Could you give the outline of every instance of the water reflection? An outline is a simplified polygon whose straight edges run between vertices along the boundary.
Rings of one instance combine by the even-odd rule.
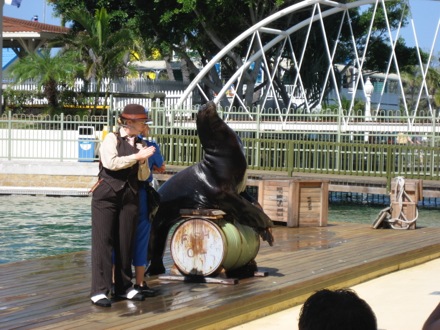
[[[338,245],[342,243],[334,240],[335,233],[331,229],[331,225],[324,227],[316,227],[312,228],[308,227],[305,230],[305,227],[295,228],[289,228],[278,230],[276,231],[277,239],[276,246],[281,248],[280,251],[289,252],[308,249],[316,249],[314,250],[327,249]],[[293,236],[291,230],[295,230],[295,234]],[[292,241],[292,235],[294,239]]]

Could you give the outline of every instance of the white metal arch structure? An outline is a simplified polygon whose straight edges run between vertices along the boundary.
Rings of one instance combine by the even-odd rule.
[[[243,99],[235,94],[227,99],[226,92],[233,86],[240,86],[244,76],[255,63],[261,63],[261,69],[266,80],[264,92],[259,95],[260,111],[264,112],[270,101],[282,122],[287,119],[286,115],[300,103],[302,110],[307,113],[320,110],[325,105],[324,92],[320,95],[318,100],[310,100],[303,84],[304,76],[298,73],[288,87],[283,85],[289,98],[287,102],[281,103],[276,91],[273,73],[289,53],[288,60],[297,72],[301,70],[305,56],[306,45],[309,41],[311,26],[318,23],[323,32],[329,28],[338,30],[338,39],[341,35],[341,31],[348,28],[351,35],[351,42],[354,50],[353,57],[354,65],[351,78],[352,94],[349,107],[347,104],[347,95],[342,95],[340,89],[334,88],[331,96],[335,106],[344,113],[341,121],[348,122],[354,111],[355,98],[367,100],[368,88],[365,87],[372,72],[364,69],[370,38],[375,32],[375,22],[378,9],[383,9],[386,23],[386,39],[390,47],[389,62],[387,70],[381,73],[383,81],[375,87],[372,114],[366,121],[374,120],[387,102],[387,95],[385,88],[390,79],[394,79],[399,94],[400,104],[398,109],[407,119],[407,123],[411,125],[422,101],[424,99],[423,111],[430,116],[435,116],[436,110],[428,90],[427,77],[428,68],[434,61],[434,53],[439,44],[440,10],[430,15],[437,15],[437,28],[432,33],[432,44],[427,62],[423,63],[418,44],[418,39],[410,8],[410,21],[416,45],[420,71],[418,74],[422,80],[417,96],[411,107],[407,104],[401,69],[398,64],[395,48],[401,33],[403,15],[397,27],[392,30],[385,3],[393,0],[358,0],[344,4],[336,1],[324,0],[305,0],[279,11],[256,24],[241,34],[225,47],[208,63],[203,68],[187,88],[177,104],[177,108],[181,108],[193,91],[198,91],[202,96],[202,103],[212,98],[203,92],[203,80],[214,67],[218,63],[237,46],[247,44],[248,50],[239,67],[224,84],[214,99],[214,103],[231,104],[239,104],[246,109]],[[330,83],[337,87],[340,79],[335,71],[334,57],[338,47],[338,41],[331,43],[324,32],[325,52],[329,63],[321,91]],[[356,36],[352,28],[350,10],[368,8],[373,12],[367,35]],[[283,30],[271,28],[274,23],[293,13],[303,11],[307,8],[311,13],[310,17]],[[306,33],[302,52],[295,52],[292,46],[295,42],[292,37],[299,31]],[[336,14],[341,15],[340,26],[326,27],[325,19]],[[269,68],[269,56],[271,61],[272,72]],[[263,34],[266,42],[262,43]],[[406,0],[402,4],[409,5]]]

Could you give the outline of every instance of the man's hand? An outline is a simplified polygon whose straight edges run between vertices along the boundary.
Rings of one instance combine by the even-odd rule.
[[[156,165],[153,165],[153,171],[156,173],[160,173],[160,174],[165,172],[165,163],[163,163],[161,167],[157,167]]]

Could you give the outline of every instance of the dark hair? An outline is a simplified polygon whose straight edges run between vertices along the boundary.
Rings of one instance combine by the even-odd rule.
[[[377,330],[377,324],[376,317],[370,306],[353,291],[349,289],[339,289],[334,291],[325,289],[313,293],[305,302],[301,310],[298,325],[300,330]]]

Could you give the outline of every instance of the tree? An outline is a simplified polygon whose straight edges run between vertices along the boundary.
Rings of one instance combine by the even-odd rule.
[[[426,78],[429,96],[427,96],[432,98],[433,105],[438,108],[440,107],[440,71],[437,69],[432,68],[428,68],[427,74]]]
[[[60,16],[63,22],[63,25],[71,21],[70,12],[79,9],[88,11],[90,13],[94,13],[104,7],[110,14],[111,12],[110,23],[113,32],[123,27],[133,29],[138,29],[138,24],[136,11],[138,10],[134,0],[118,1],[120,0],[46,0],[53,5],[55,15]],[[81,30],[82,28],[80,24],[74,21],[72,27],[75,30]]]
[[[429,67],[426,73],[426,86],[422,88],[423,77],[421,67],[413,65],[415,66],[408,66],[403,68],[402,76],[403,84],[405,91],[405,98],[409,109],[411,109],[419,114],[422,109],[424,114],[429,116],[429,102],[435,108],[440,106],[440,72],[436,69]],[[419,94],[421,92],[421,97],[419,102]]]
[[[198,52],[198,57],[204,65],[238,35],[256,23],[278,11],[301,1],[297,0],[275,1],[262,1],[254,0],[242,1],[224,0],[218,1],[166,0],[148,2],[138,1],[138,6],[145,6],[142,21],[148,22],[142,29],[143,34],[149,33],[155,35],[159,41],[169,40],[168,46],[187,62],[192,74],[197,74],[198,70],[192,58],[187,55],[187,48]],[[331,64],[326,51],[323,32],[319,22],[311,26],[311,36],[306,45],[307,29],[301,29],[292,36],[293,44],[293,52],[298,59],[305,48],[301,72],[296,72],[295,66],[287,67],[283,63],[292,63],[292,54],[288,52],[280,54],[281,48],[274,47],[266,56],[267,62],[255,63],[254,69],[250,69],[235,89],[246,101],[246,105],[252,105],[255,88],[263,88],[267,80],[257,87],[255,83],[259,68],[263,66],[264,70],[273,78],[274,86],[286,105],[289,98],[283,84],[283,72],[288,71],[292,77],[301,74],[308,100],[317,100],[334,86],[330,84],[321,90],[328,68]],[[330,50],[337,41],[338,49],[334,59],[334,63],[344,63],[356,51],[361,55],[372,15],[372,9],[365,11],[354,9],[349,13],[354,32],[360,42],[353,46],[350,31],[346,23],[338,40],[338,29],[327,28],[325,36],[329,42]],[[223,80],[219,79],[218,74],[214,69],[203,81],[207,89],[207,95],[218,93],[224,83],[242,64],[247,52],[247,47],[235,47],[221,62]],[[375,30],[369,44],[378,45],[370,48],[364,69],[376,70],[386,68],[389,57],[383,60],[380,66],[374,61],[382,52],[387,29],[383,9],[379,7],[375,25]],[[311,16],[313,8],[307,7],[273,23],[271,28],[283,30],[303,21]],[[407,9],[401,1],[387,2],[388,12],[392,28],[396,28],[401,16],[407,15]],[[327,27],[340,26],[342,14],[329,16],[324,20]],[[273,37],[266,34],[260,34],[263,45]],[[276,62],[279,56],[288,61]],[[257,41],[254,41],[254,51],[258,46]],[[348,0],[339,2],[346,3]]]
[[[82,64],[78,62],[76,53],[72,52],[60,52],[52,57],[50,49],[45,48],[38,52],[29,54],[25,57],[18,60],[12,67],[10,73],[16,79],[15,83],[18,84],[26,80],[33,79],[39,88],[42,88],[44,94],[48,101],[49,113],[52,114],[59,109],[59,104],[58,99],[60,88],[58,87],[65,85],[72,86],[76,75],[82,68]]]
[[[95,111],[99,101],[103,81],[107,78],[109,82],[116,77],[124,77],[127,73],[128,67],[127,65],[130,52],[135,51],[140,52],[141,48],[137,45],[136,33],[122,24],[119,30],[113,30],[111,24],[113,16],[108,14],[106,8],[96,9],[94,16],[84,8],[74,8],[66,14],[66,18],[70,19],[76,24],[76,28],[68,35],[62,37],[67,49],[71,49],[78,50],[81,55],[81,59],[85,64],[85,70],[84,77],[86,80],[95,79],[97,85],[94,109]],[[106,105],[109,89],[105,89],[104,106]]]
[[[171,58],[171,54],[177,54],[184,62],[184,66],[187,70],[186,79],[196,75],[199,71],[196,61],[204,65],[238,35],[261,20],[286,7],[301,2],[301,0],[248,0],[244,1],[226,0],[211,1],[207,0],[166,0],[156,1],[130,0],[122,2],[114,0],[106,0],[106,7],[109,11],[117,13],[119,17],[124,18],[122,12],[129,11],[125,21],[132,26],[137,24],[146,46],[157,48],[167,58]],[[301,75],[309,97],[319,99],[320,94],[327,91],[321,89],[327,69],[330,65],[323,40],[324,35],[318,22],[313,25],[310,38],[306,48],[307,55],[304,59]],[[295,69],[276,64],[280,49],[275,47],[267,55],[267,62],[255,63],[254,69],[247,72],[239,86],[235,86],[238,93],[243,93],[249,106],[252,102],[252,96],[257,88],[263,88],[267,81],[256,87],[255,80],[261,65],[274,77],[274,83],[278,93],[286,100],[288,96],[283,85],[282,72],[291,70],[290,75],[298,75]],[[207,95],[213,95],[219,92],[228,77],[240,67],[247,52],[247,47],[235,47],[221,62],[223,80],[214,68],[204,80]],[[370,42],[377,46],[370,48],[364,68],[376,70],[380,67],[387,67],[388,58],[380,57],[384,48],[386,31],[385,18],[382,8],[379,8],[375,31]],[[347,29],[343,30],[343,35],[337,40],[337,29],[326,29],[330,47],[338,41],[340,45],[334,61],[343,64],[355,52]],[[355,35],[362,41],[365,36],[373,10],[361,11],[353,9],[350,17]],[[67,14],[72,7],[81,5],[89,11],[93,10],[104,1],[69,0],[61,0],[53,3],[59,14]],[[312,8],[308,7],[300,12],[296,12],[274,23],[272,29],[284,29],[302,21],[311,16]],[[392,28],[397,27],[401,16],[407,14],[403,1],[387,1],[388,13]],[[302,53],[307,30],[303,29],[294,34],[294,52],[297,56]],[[326,26],[338,26],[343,15],[334,15],[326,18]],[[262,43],[265,44],[271,37],[261,33]],[[355,45],[358,52],[362,53],[362,43]],[[115,21],[111,28],[116,32],[118,25]],[[383,58],[382,63],[373,60],[378,58]],[[353,0],[340,0],[342,4]],[[280,54],[286,58],[292,54]],[[399,65],[407,65],[415,63],[399,63]],[[336,86],[327,85],[326,90]],[[417,56],[409,56],[408,59],[413,59]]]

